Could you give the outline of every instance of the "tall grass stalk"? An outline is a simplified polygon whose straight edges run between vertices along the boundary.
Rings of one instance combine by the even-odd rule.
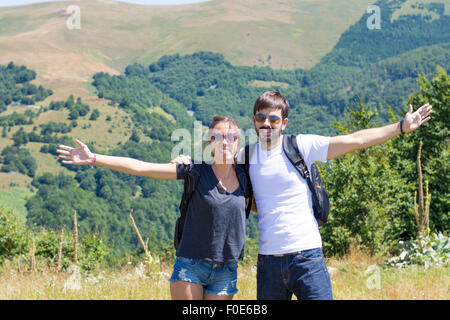
[[[129,217],[134,230],[144,251],[147,258],[149,257],[148,247],[148,241],[147,239],[147,243],[144,243],[138,228],[132,215],[133,211],[133,209],[132,208],[129,214]]]
[[[58,248],[57,261],[56,271],[59,272],[62,270],[62,261],[61,263],[62,258],[62,254],[63,238],[64,231],[65,230],[61,229],[59,240]]]
[[[78,235],[77,218],[77,213],[78,212],[74,211],[74,264],[77,265],[78,263]]]
[[[426,198],[424,204],[423,183],[423,178],[421,164],[421,151],[424,142],[420,141],[417,158],[418,187],[418,199],[419,201],[418,205],[416,200],[417,194],[415,191],[414,200],[414,212],[416,220],[418,227],[418,240],[422,239],[426,235],[430,235],[429,220],[429,210],[430,206],[431,196],[428,191],[428,181],[426,181]]]

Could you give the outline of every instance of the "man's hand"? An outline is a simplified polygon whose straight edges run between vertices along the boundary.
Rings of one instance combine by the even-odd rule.
[[[179,155],[179,156],[171,160],[170,163],[179,164],[189,165],[191,162],[191,157],[188,155]]]
[[[413,131],[418,128],[424,123],[432,118],[428,116],[432,113],[432,106],[427,103],[413,113],[413,108],[411,104],[408,112],[405,116],[401,123],[394,123],[382,127],[366,129],[355,132],[351,134],[332,137],[330,139],[328,150],[327,159],[333,159],[348,153],[382,143],[400,134],[400,130],[402,129],[404,133]]]
[[[403,120],[403,132],[409,132],[414,130],[418,128],[424,123],[430,120],[432,118],[429,116],[433,111],[432,112],[432,107],[431,105],[427,103],[421,107],[415,112],[413,114],[413,107],[410,103],[409,107],[410,107],[408,112],[405,116]]]

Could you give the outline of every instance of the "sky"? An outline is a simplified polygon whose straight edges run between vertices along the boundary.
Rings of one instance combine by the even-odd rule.
[[[191,3],[209,1],[207,0],[112,0],[114,1],[125,2],[144,5],[167,5],[186,4]],[[58,1],[62,0],[0,0],[0,6],[15,6],[36,3],[45,2]]]

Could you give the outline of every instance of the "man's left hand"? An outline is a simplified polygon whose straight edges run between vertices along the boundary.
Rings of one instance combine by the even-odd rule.
[[[410,103],[410,107],[408,112],[405,116],[403,120],[403,129],[404,133],[412,131],[418,128],[424,123],[430,120],[431,118],[429,115],[433,112],[432,107],[431,105],[427,103],[421,107],[416,111],[413,114],[413,107]]]

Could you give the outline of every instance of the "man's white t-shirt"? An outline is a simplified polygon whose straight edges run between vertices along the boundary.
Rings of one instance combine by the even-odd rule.
[[[290,162],[283,151],[282,144],[268,152],[262,149],[259,142],[253,152],[250,161],[250,178],[252,183],[255,200],[258,209],[259,249],[259,254],[282,254],[322,247],[322,243],[318,225],[313,213],[311,193],[306,182]],[[309,169],[312,163],[316,161],[326,162],[330,137],[309,135],[297,135],[298,146]]]

